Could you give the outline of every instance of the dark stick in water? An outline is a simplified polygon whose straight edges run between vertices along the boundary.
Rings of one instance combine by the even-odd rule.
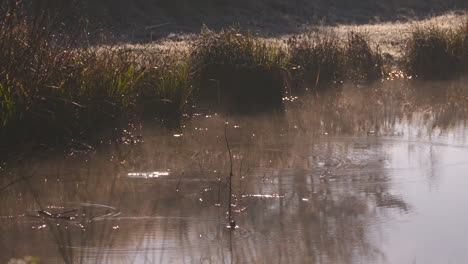
[[[229,224],[232,229],[236,228],[236,224],[232,216],[232,186],[233,168],[233,164],[232,155],[230,147],[227,136],[227,132],[228,122],[226,122],[225,125],[225,137],[226,145],[228,150],[230,161],[230,165],[229,184],[229,199],[228,212]]]

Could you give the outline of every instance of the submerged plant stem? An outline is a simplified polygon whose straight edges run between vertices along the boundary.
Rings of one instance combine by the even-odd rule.
[[[235,222],[233,221],[232,214],[232,184],[233,170],[233,166],[232,155],[229,143],[227,136],[227,130],[228,122],[226,122],[225,125],[225,140],[229,156],[230,162],[229,184],[229,198],[228,213],[229,223],[231,227],[235,227]]]

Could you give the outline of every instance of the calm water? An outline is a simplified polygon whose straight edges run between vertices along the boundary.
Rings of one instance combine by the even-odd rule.
[[[285,115],[270,115],[247,118],[198,114],[180,130],[171,132],[148,125],[119,132],[119,140],[105,138],[95,149],[75,141],[66,153],[45,153],[16,157],[2,166],[3,186],[22,177],[22,181],[0,191],[0,263],[6,263],[13,258],[36,256],[44,263],[351,263],[468,263],[468,191],[468,132],[463,112],[446,102],[428,107],[424,104],[407,113],[401,99],[367,104],[350,96],[344,96],[337,108],[313,108],[311,101],[296,108],[291,107]],[[238,228],[227,228],[230,161],[226,144],[227,137],[232,153],[232,213]]]

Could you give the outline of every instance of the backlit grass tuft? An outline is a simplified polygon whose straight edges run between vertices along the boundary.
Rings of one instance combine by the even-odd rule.
[[[332,32],[322,32],[301,36],[295,36],[290,38],[287,42],[290,57],[289,62],[299,90],[304,88],[317,91],[326,89],[332,85],[346,81],[350,81],[358,83],[367,83],[382,78],[383,70],[383,60],[380,51],[377,47],[372,47],[367,37],[363,34],[354,32],[350,32],[345,40],[341,39]]]
[[[242,112],[263,111],[282,108],[282,100],[287,84],[288,75],[285,67],[287,56],[281,47],[269,44],[248,32],[246,33],[236,29],[224,30],[217,33],[204,28],[200,37],[194,44],[190,58],[190,66],[200,105],[213,109],[221,109],[233,112]]]
[[[468,70],[468,19],[461,26],[455,29],[443,29],[434,25],[422,27],[418,26],[414,28],[410,37],[407,41],[404,59],[404,68],[410,74],[425,80],[434,80],[451,78],[465,74]]]

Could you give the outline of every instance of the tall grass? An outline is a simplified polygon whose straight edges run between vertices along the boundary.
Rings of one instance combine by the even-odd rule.
[[[11,123],[23,127],[41,125],[44,129],[44,133],[57,134],[69,134],[71,127],[79,134],[87,130],[96,128],[119,119],[134,118],[136,113],[140,113],[142,118],[173,117],[178,118],[190,98],[191,90],[188,64],[170,59],[144,57],[130,49],[115,47],[105,48],[74,48],[62,52],[74,59],[60,65],[56,76],[49,82],[41,82],[28,83],[30,76],[20,75],[23,79],[15,85],[11,85],[8,79],[4,79],[9,86],[0,85],[2,123],[5,128]]]
[[[8,80],[5,80],[5,85],[0,84],[0,97],[1,103],[0,105],[2,126],[6,126],[8,121],[14,117],[15,117],[16,113],[16,101],[15,103],[13,92],[9,84]]]
[[[455,29],[444,29],[435,25],[427,26],[417,26],[413,28],[411,35],[407,41],[404,59],[404,67],[408,73],[420,78],[428,80],[452,78],[464,74],[468,71],[468,17],[462,25]]]
[[[348,80],[352,80],[359,83],[363,83],[379,80],[384,76],[383,68],[383,58],[380,50],[378,46],[372,47],[371,41],[369,39],[365,34],[353,32],[350,32],[345,43],[345,74]]]
[[[123,47],[89,47],[78,45],[83,40],[76,36],[66,35],[56,30],[55,21],[49,21],[42,16],[47,16],[47,12],[41,13],[36,17],[22,11],[25,7],[16,1],[14,5],[4,2],[2,6],[6,11],[0,14],[0,99],[0,119],[2,141],[13,142],[14,136],[19,140],[34,136],[31,128],[42,127],[34,133],[46,137],[54,137],[58,135],[79,135],[90,129],[120,117],[129,118],[142,100],[142,96],[147,96],[151,90],[151,98],[159,98],[151,103],[155,105],[176,105],[168,109],[161,107],[152,112],[154,118],[169,111],[180,114],[182,108],[187,102],[190,92],[188,81],[188,65],[151,57]]]
[[[342,44],[338,37],[330,31],[325,33],[320,33],[310,34],[303,36],[294,36],[288,39],[287,43],[290,57],[291,69],[294,74],[296,83],[303,82],[298,86],[305,86],[306,89],[321,89],[328,85],[341,79],[343,74],[344,52]]]
[[[190,67],[201,104],[209,105],[213,109],[223,106],[227,111],[238,112],[262,111],[282,108],[282,99],[287,81],[287,74],[284,74],[287,61],[286,53],[280,46],[269,45],[263,40],[248,32],[244,33],[237,29],[224,30],[218,33],[211,31],[205,27],[198,41],[194,43],[190,57]]]
[[[67,37],[56,34],[50,29],[56,26],[42,16],[33,19],[24,12],[20,2],[8,1],[2,3],[1,8],[3,9],[0,15],[0,58],[0,88],[2,96],[1,120],[3,125],[18,117],[17,115],[30,108],[34,101],[40,99],[39,95],[50,95],[55,88],[60,86],[63,73],[66,65],[74,58],[67,53],[67,46],[71,43]]]
[[[190,76],[189,65],[187,62],[187,54],[178,52],[169,52],[169,54],[155,56],[152,60],[144,62],[145,72],[140,82],[139,87],[140,94],[137,101],[137,108],[141,110],[141,116],[153,117],[159,117],[171,123],[176,123],[185,110],[187,105],[192,101],[192,87],[189,76]]]
[[[71,98],[82,100],[97,100],[101,101],[106,100],[114,105],[118,107],[126,108],[133,104],[135,96],[138,92],[136,91],[140,80],[145,73],[145,69],[138,66],[138,56],[128,49],[120,49],[109,48],[102,50],[85,51],[81,50],[79,52],[86,57],[85,67],[81,67],[77,72],[78,76],[72,76],[69,83],[65,85],[64,89]]]
[[[292,70],[297,73],[296,76],[306,81],[308,86],[316,89],[320,87],[324,84],[328,84],[341,78],[343,61],[343,48],[337,36],[332,33],[325,33],[323,34],[311,34],[304,36],[295,36],[289,39],[287,43],[289,50],[290,62],[292,66]]]
[[[239,29],[235,28],[221,31],[217,33],[204,26],[199,39],[194,45],[191,55],[191,66],[196,72],[200,72],[205,68],[211,65],[233,65],[239,67],[250,67],[263,66],[267,67],[284,66],[286,62],[286,54],[281,48],[269,45],[263,40],[249,32],[243,32]]]
[[[372,47],[367,37],[363,33],[350,32],[345,40],[341,39],[333,32],[322,32],[299,36],[294,36],[287,41],[291,65],[291,69],[295,75],[295,79],[301,82],[298,86],[305,86],[305,88],[315,90],[323,90],[333,84],[345,81],[351,81],[359,83],[366,83],[380,79],[383,75],[383,60],[380,51],[378,47]]]

